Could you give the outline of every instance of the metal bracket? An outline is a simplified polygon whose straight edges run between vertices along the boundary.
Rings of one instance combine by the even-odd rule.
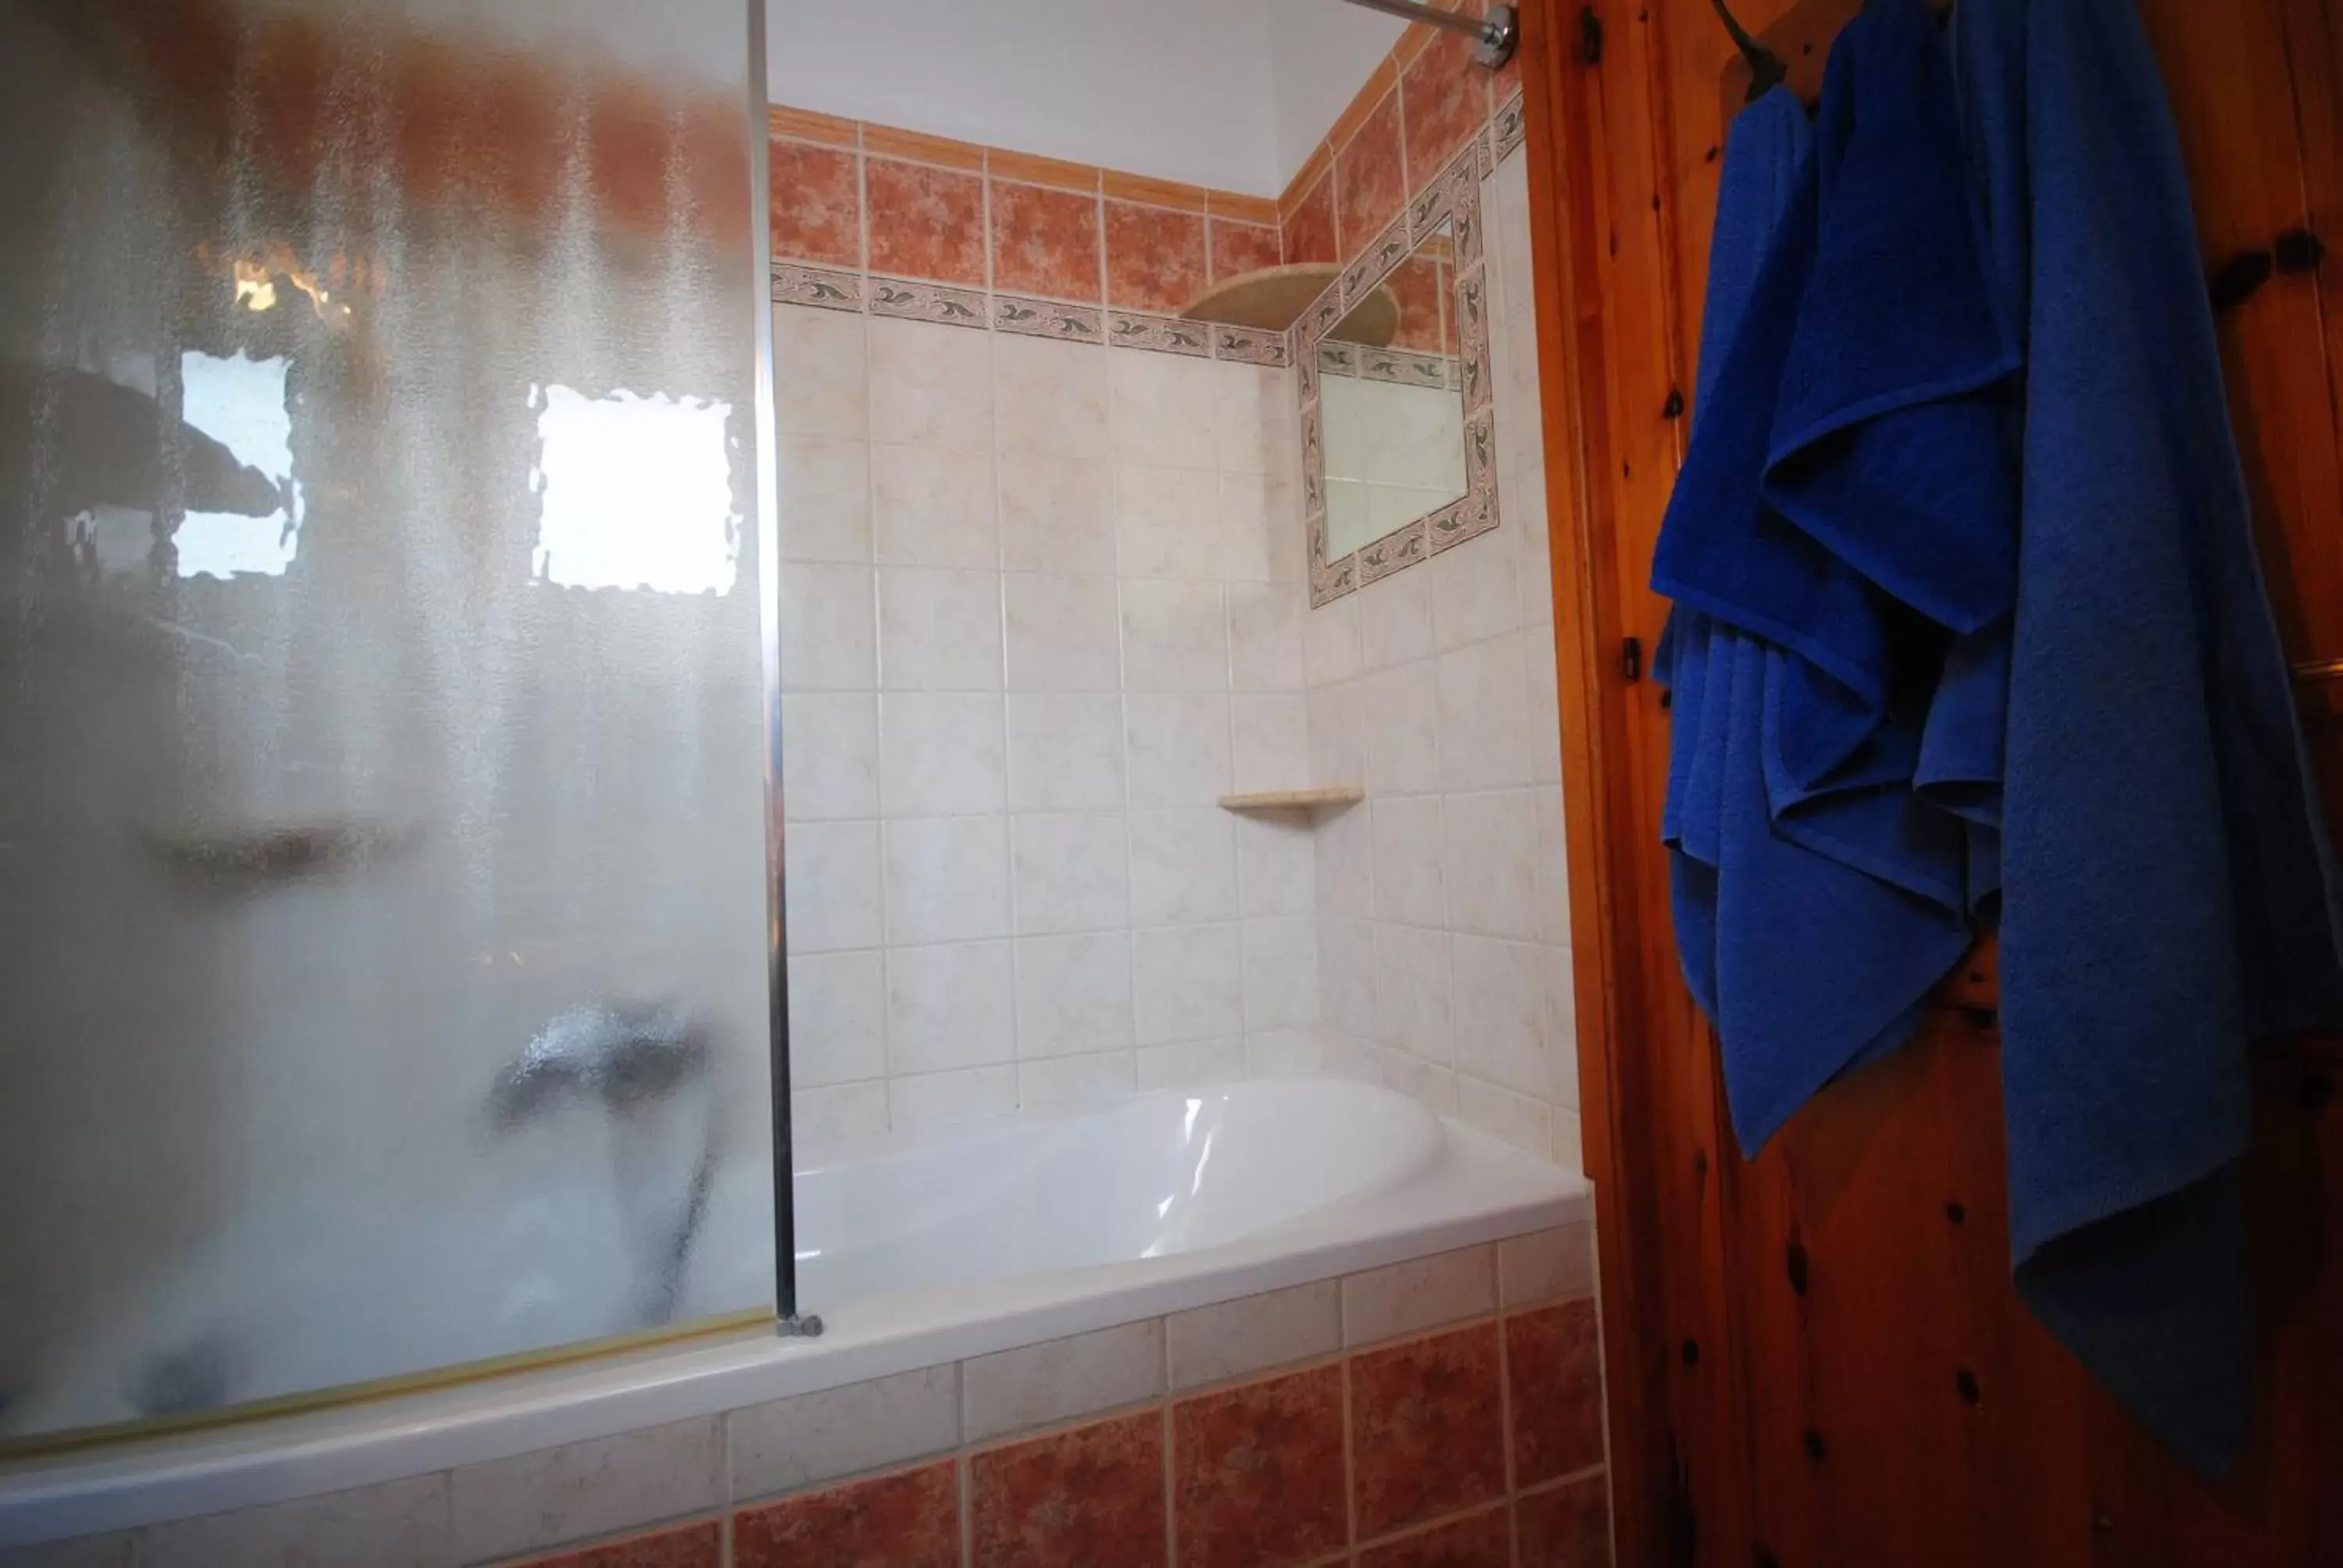
[[[1473,51],[1476,63],[1493,71],[1501,68],[1512,59],[1519,45],[1518,14],[1515,7],[1508,5],[1493,5],[1489,7],[1483,19],[1482,35]]]
[[[785,1338],[820,1338],[823,1332],[824,1327],[821,1318],[815,1314],[789,1314],[779,1317],[776,1322],[776,1336]]]

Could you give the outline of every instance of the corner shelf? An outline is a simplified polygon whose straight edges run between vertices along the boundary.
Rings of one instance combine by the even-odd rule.
[[[1231,794],[1221,797],[1217,804],[1226,809],[1239,812],[1302,809],[1355,804],[1366,799],[1364,788],[1353,786],[1337,786],[1304,789]]]

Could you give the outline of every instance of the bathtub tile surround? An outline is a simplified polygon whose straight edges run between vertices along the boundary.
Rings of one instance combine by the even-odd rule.
[[[1483,1323],[1364,1353],[1352,1361],[1353,1437],[1356,1447],[1358,1527],[1363,1536],[1377,1536],[1493,1500],[1506,1491],[1505,1437],[1502,1422],[1491,1418],[1503,1408],[1504,1378],[1496,1324]]]
[[[1518,1481],[1525,1484],[1554,1479],[1600,1462],[1604,1449],[1600,1382],[1600,1349],[1594,1302],[1582,1299],[1515,1315],[1504,1323],[1505,1354],[1516,1384],[1544,1390],[1545,1397],[1518,1405],[1512,1412],[1513,1453]]]
[[[1137,1568],[1166,1568],[1170,1553],[1163,1526],[1164,1421],[1160,1409],[1093,1423],[973,1454],[967,1462],[970,1520],[967,1561],[971,1568],[1083,1568],[1108,1562]]]
[[[789,1498],[764,1507],[742,1510],[731,1516],[732,1568],[795,1568],[813,1564],[883,1564],[887,1568],[956,1568],[960,1561],[959,1482],[956,1464],[946,1461],[847,1487]]]
[[[1347,1541],[1343,1368],[1331,1364],[1181,1402],[1172,1406],[1173,1467],[1171,1482],[1173,1533],[1182,1568],[1248,1568],[1262,1563],[1303,1563],[1341,1549]]]

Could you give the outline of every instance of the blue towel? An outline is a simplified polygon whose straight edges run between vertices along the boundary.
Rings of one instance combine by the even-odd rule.
[[[2130,0],[1964,0],[1956,25],[1963,109],[1999,270],[2020,286],[2029,390],[2003,807],[2003,1060],[2016,1283],[2033,1309],[2147,1426],[2202,1471],[2226,1470],[2243,1444],[2250,1421],[2250,1338],[2237,1165],[2249,1135],[2248,1042],[2343,1021],[2330,859],[2253,547],[2180,152],[2158,73]]]

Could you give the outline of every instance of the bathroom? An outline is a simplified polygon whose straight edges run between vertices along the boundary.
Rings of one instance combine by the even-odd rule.
[[[1923,0],[684,0],[658,8],[464,0],[0,0],[7,174],[0,286],[0,1565],[729,1566],[1811,1563],[2337,1561],[2335,1353],[2314,1326],[2343,1307],[2332,1037],[2295,1033],[2254,1053],[2242,1188],[2258,1302],[2250,1425],[2151,1403],[2029,1274],[2018,1063],[2044,952],[2037,904],[1942,919],[1907,1026],[1753,1132],[1748,1041],[1827,1034],[1907,911],[1809,928],[1699,879],[1677,772],[1725,706],[1685,605],[1730,619],[1671,552],[1737,390],[1720,347],[1765,113],[1832,131],[1826,79]],[[2342,202],[2343,15],[2328,0],[2250,0],[2231,25],[2174,0],[2139,0],[2140,69],[2162,77],[2211,296],[2197,361],[2227,406],[2308,769],[2342,778],[2343,576],[2330,579],[2343,437],[2319,220]],[[1791,1005],[1752,1023],[1699,955],[1750,930]],[[2187,999],[2218,991],[2204,930],[2156,950]],[[2078,677],[2072,747],[2121,702]],[[2035,322],[2036,398],[2058,337]]]

